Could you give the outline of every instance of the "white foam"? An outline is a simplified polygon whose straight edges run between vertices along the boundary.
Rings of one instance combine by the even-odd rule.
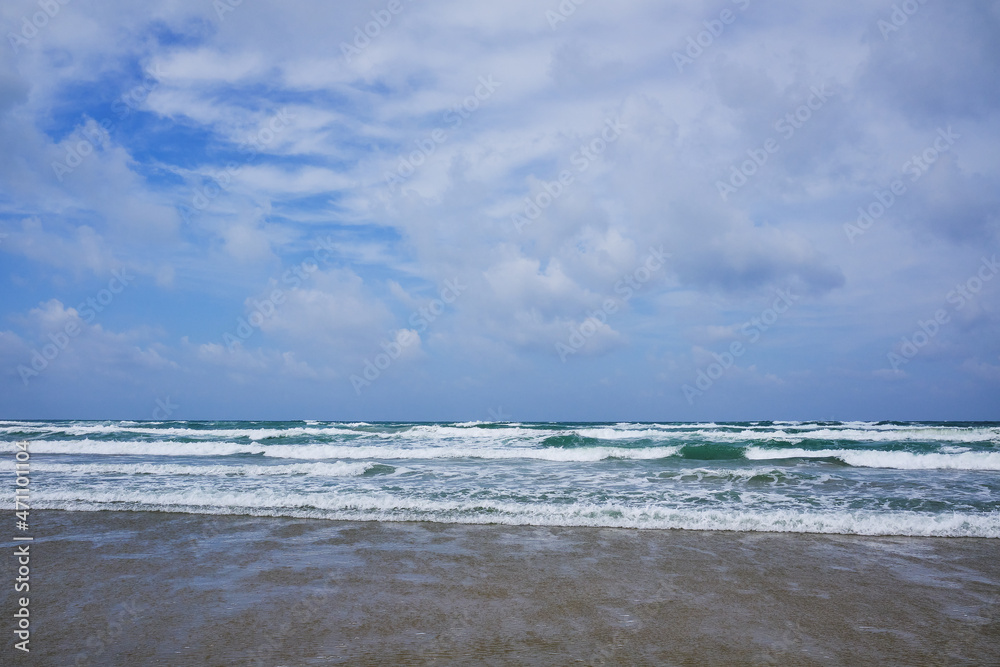
[[[641,439],[671,437],[677,437],[673,434],[655,429],[638,429],[620,430],[616,428],[607,427],[607,428],[576,429],[576,434],[582,437],[609,440]]]
[[[775,449],[756,447],[748,447],[743,454],[747,459],[754,460],[797,458],[836,458],[851,466],[908,470],[927,469],[982,470],[1000,470],[1000,452],[966,452],[954,454],[935,453],[921,454],[897,451],[833,450],[808,450],[795,448]]]
[[[528,459],[552,461],[597,461],[611,458],[653,460],[675,455],[681,450],[680,446],[631,449],[612,447],[594,447],[565,449],[548,448],[469,446],[402,447],[390,446],[316,444],[310,445],[272,445],[213,442],[182,443],[166,441],[86,441],[36,441],[30,450],[35,453],[125,455],[170,456],[200,456],[261,455],[277,458],[306,459],[439,459],[462,458],[499,459]]]
[[[96,441],[86,439],[74,440],[33,441],[29,447],[31,453],[122,455],[175,456],[225,456],[239,454],[263,454],[265,447],[258,444],[244,444],[228,442],[207,442],[139,441]]]
[[[255,428],[225,429],[201,429],[182,427],[172,427],[150,428],[156,422],[142,422],[141,425],[90,423],[58,424],[34,423],[27,427],[1,427],[0,432],[28,431],[38,433],[63,433],[73,436],[113,435],[145,435],[163,437],[211,439],[225,439],[246,438],[256,441],[284,437],[335,436],[348,434],[367,435],[367,432],[353,430],[370,424],[364,422],[333,424],[323,427]]]
[[[99,475],[162,475],[246,477],[302,475],[324,477],[349,477],[362,475],[378,464],[371,462],[338,462],[332,463],[306,463],[262,466],[258,465],[196,465],[144,463],[134,464],[117,463],[71,464],[47,463],[33,463],[32,470],[36,472],[66,474],[76,476]],[[13,464],[1,468],[13,468]]]
[[[975,428],[939,427],[914,427],[886,429],[829,428],[825,427],[798,433],[791,433],[782,429],[775,430],[766,426],[765,430],[745,429],[739,432],[727,431],[701,430],[689,435],[717,442],[774,441],[798,443],[804,440],[836,440],[862,442],[961,442],[969,443],[984,442],[1000,443],[1000,428],[994,427]]]
[[[553,435],[559,435],[571,431],[554,431],[524,428],[518,426],[506,425],[502,428],[485,429],[442,425],[415,425],[406,430],[388,433],[384,432],[377,432],[371,434],[383,439],[397,439],[407,441],[417,440],[423,442],[429,442],[456,440],[463,442],[475,440],[498,442],[505,442],[516,440],[524,442],[534,442]]]
[[[110,426],[73,426],[58,430],[73,435],[82,435],[105,434],[111,435],[128,434],[137,434],[164,437],[202,438],[209,439],[224,438],[228,439],[245,438],[255,441],[277,438],[288,437],[322,436],[341,435],[350,432],[348,428],[334,427],[315,428],[310,427],[242,429],[199,429],[172,427],[164,428],[122,428]]]
[[[668,424],[637,422],[620,422],[615,424],[613,428],[625,430],[630,430],[653,429],[666,431],[686,429],[722,428],[724,426],[713,422]]]
[[[805,439],[868,442],[901,441],[972,443],[979,442],[1000,443],[1000,426],[965,427],[881,424],[866,422],[848,422],[838,426],[792,422],[777,423],[773,426],[736,427],[713,423],[687,424],[620,423],[614,426],[596,427],[579,426],[573,429],[524,428],[521,424],[503,424],[488,422],[465,422],[453,425],[425,424],[385,426],[385,430],[369,430],[373,425],[366,422],[327,423],[309,422],[306,427],[202,429],[179,426],[156,427],[150,422],[93,423],[89,422],[57,423],[0,421],[0,433],[25,432],[43,434],[66,433],[73,436],[114,435],[140,435],[161,438],[190,438],[210,440],[231,440],[245,438],[255,442],[278,438],[334,438],[347,435],[357,439],[366,439],[435,442],[472,439],[502,443],[514,441],[533,443],[550,436],[576,433],[583,436],[609,440],[617,440],[641,437],[671,440],[687,440],[695,438],[712,442],[737,443],[748,441],[766,441],[798,443]],[[498,428],[484,429],[475,426],[493,424]]]
[[[263,448],[266,456],[319,459],[326,458],[379,458],[387,460],[398,459],[453,459],[458,458],[501,459],[526,459],[552,461],[582,462],[618,459],[654,460],[674,456],[682,449],[678,446],[635,449],[627,449],[612,447],[595,447],[566,449],[552,448],[538,449],[523,447],[494,448],[490,447],[449,446],[403,448],[378,446],[302,445],[298,446],[271,446]]]
[[[331,519],[389,521],[430,521],[446,523],[620,527],[626,528],[845,534],[1000,538],[1000,514],[933,514],[918,512],[766,510],[724,510],[660,508],[653,505],[634,507],[609,504],[520,504],[490,500],[448,501],[398,497],[387,494],[323,493],[288,493],[262,489],[249,492],[191,490],[144,493],[130,490],[96,491],[53,490],[45,493],[36,503],[41,509],[186,511],[199,513],[321,517]],[[2,499],[0,505],[13,505],[9,500]]]
[[[660,472],[657,476],[664,479],[672,478],[696,477],[700,480],[705,479],[748,480],[758,477],[785,478],[789,476],[788,471],[773,467],[735,468],[700,468],[683,468]],[[798,481],[812,481],[812,477],[804,478],[801,474],[797,474]]]

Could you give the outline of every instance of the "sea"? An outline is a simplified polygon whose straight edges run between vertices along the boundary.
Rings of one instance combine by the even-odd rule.
[[[494,422],[428,423],[188,421],[0,421],[0,474],[14,484],[16,442],[28,442],[31,508],[83,512],[140,511],[323,518],[334,520],[605,527],[989,538],[1000,538],[1000,422],[895,422],[773,421],[725,423],[523,423]],[[0,508],[13,509],[13,493],[0,495]]]

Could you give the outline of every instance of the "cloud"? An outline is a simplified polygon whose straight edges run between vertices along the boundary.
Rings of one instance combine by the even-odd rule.
[[[21,221],[19,229],[11,227],[8,232],[2,249],[7,252],[16,252],[36,262],[64,269],[70,269],[77,272],[86,270],[96,275],[104,275],[121,266],[122,262],[114,258],[112,251],[108,243],[89,226],[83,225],[69,232],[70,237],[45,231],[39,218],[29,218]]]
[[[372,3],[240,5],[222,16],[201,0],[135,6],[115,1],[96,6],[68,4],[24,47],[0,54],[0,239],[3,344],[14,367],[56,327],[75,321],[68,294],[95,294],[121,265],[143,276],[107,320],[85,324],[73,345],[106,364],[105,371],[68,352],[50,366],[73,387],[87,386],[88,371],[174,377],[177,386],[238,387],[328,382],[355,397],[345,378],[401,330],[416,333],[407,362],[379,385],[399,387],[396,401],[434,395],[444,404],[456,381],[517,395],[544,381],[559,396],[607,372],[606,363],[633,380],[630,398],[657,416],[665,404],[647,391],[662,374],[677,379],[676,405],[685,410],[677,372],[692,360],[691,344],[713,350],[738,336],[734,327],[761,313],[777,289],[792,289],[803,301],[734,374],[772,398],[791,387],[840,392],[832,400],[856,407],[856,394],[828,380],[832,369],[871,379],[893,344],[936,309],[1000,239],[996,116],[1000,102],[990,67],[1000,56],[1000,3],[925,3],[899,30],[883,36],[878,25],[893,9],[879,2],[816,6],[790,2],[705,5],[632,0],[615,4],[585,3],[554,26],[539,3],[409,3],[348,59],[342,50],[372,18]],[[998,293],[985,288],[905,377],[889,377],[902,404],[932,376],[961,397],[970,382],[990,383]],[[554,346],[572,336],[660,246],[671,257],[562,364]],[[852,244],[843,229],[897,179],[907,190]],[[234,352],[222,339],[277,289],[285,298]],[[725,5],[738,18],[680,70],[675,60]],[[913,181],[904,166],[949,126],[962,136]],[[469,287],[422,329],[412,318],[455,279]],[[281,278],[308,259],[321,267],[294,286]],[[7,4],[0,11],[6,25],[19,26],[24,6]],[[513,223],[535,205],[530,224]],[[371,408],[391,417],[389,402]],[[740,182],[723,198],[719,187]]]
[[[60,382],[81,377],[93,377],[132,381],[131,375],[177,369],[177,364],[169,358],[166,349],[156,341],[157,332],[147,327],[118,332],[112,331],[93,321],[94,313],[84,311],[83,316],[76,309],[67,307],[56,298],[40,304],[18,319],[24,334],[20,336],[12,331],[4,331],[0,356],[8,370],[7,377],[16,376],[23,387],[50,387]]]

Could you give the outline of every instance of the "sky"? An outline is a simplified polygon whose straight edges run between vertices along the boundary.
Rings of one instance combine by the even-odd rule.
[[[598,0],[391,0],[320,2],[10,0],[0,6],[0,262],[0,419],[618,420],[997,420],[1000,406],[1000,2],[923,0],[853,2]]]

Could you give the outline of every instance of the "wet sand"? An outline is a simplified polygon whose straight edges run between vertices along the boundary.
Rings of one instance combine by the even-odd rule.
[[[1000,540],[961,538],[877,538],[791,534],[337,522],[318,520],[155,513],[32,511],[35,529],[31,563],[31,655],[12,650],[13,586],[2,585],[3,665],[404,665],[439,664],[534,665],[860,665],[1000,665]],[[14,581],[13,542],[5,542],[4,582]]]

